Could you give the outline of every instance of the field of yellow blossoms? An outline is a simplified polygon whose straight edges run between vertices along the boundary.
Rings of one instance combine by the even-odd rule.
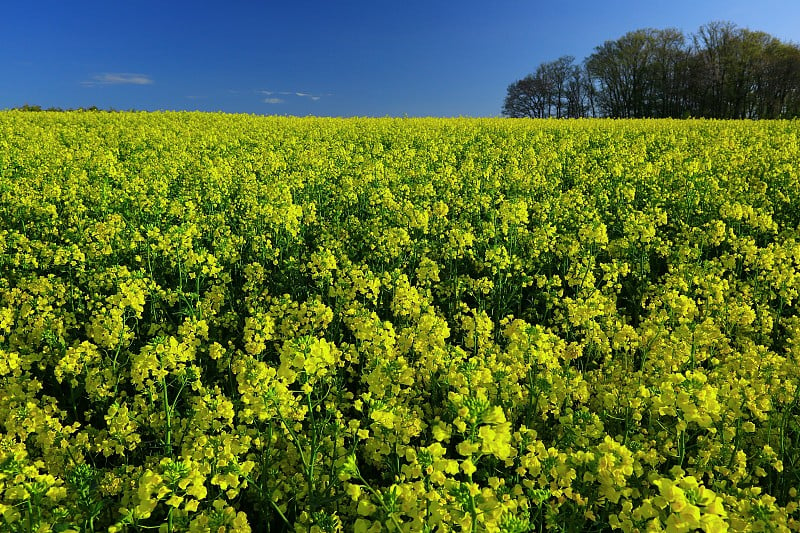
[[[800,531],[800,122],[690,121],[519,121],[496,119],[309,119],[189,113],[0,113],[0,532],[345,532]]]

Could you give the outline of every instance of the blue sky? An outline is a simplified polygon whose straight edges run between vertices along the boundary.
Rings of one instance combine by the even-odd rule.
[[[28,104],[46,107],[85,107],[219,111],[262,114],[348,116],[498,116],[507,85],[534,70],[538,64],[569,53],[582,61],[596,46],[634,29],[675,27],[692,34],[702,24],[718,19],[766,32],[787,41],[800,42],[800,0],[685,0],[525,1],[521,0],[401,1],[217,1],[85,0],[65,1],[8,0],[0,12],[0,109]]]

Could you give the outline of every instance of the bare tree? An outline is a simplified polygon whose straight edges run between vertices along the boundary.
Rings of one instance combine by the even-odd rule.
[[[586,107],[584,91],[586,86],[581,68],[574,64],[574,56],[564,56],[556,60],[540,64],[535,72],[509,86],[503,108],[503,115],[511,117],[554,118],[576,117],[583,116]]]
[[[529,75],[524,78],[515,82],[508,86],[507,93],[505,98],[502,112],[504,116],[512,118],[545,118],[548,105],[548,101],[550,89],[544,86],[544,81],[532,75]]]
[[[698,102],[698,108],[703,115],[724,118],[729,117],[728,102],[729,82],[733,68],[731,64],[733,53],[732,43],[735,38],[736,28],[734,23],[714,21],[701,27],[694,36],[695,70],[692,76],[693,93]]]
[[[566,90],[566,116],[570,118],[578,118],[586,116],[590,107],[588,100],[585,72],[579,67],[573,65],[567,85]]]

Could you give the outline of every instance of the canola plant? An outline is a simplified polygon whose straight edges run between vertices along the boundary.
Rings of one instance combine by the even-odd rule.
[[[373,119],[286,118],[190,113],[32,113],[0,112],[0,530],[12,532],[487,531],[799,531],[800,473],[800,122],[788,121]]]

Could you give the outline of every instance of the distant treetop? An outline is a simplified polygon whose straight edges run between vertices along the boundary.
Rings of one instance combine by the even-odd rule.
[[[32,112],[57,112],[72,111],[95,112],[118,112],[122,111],[113,108],[103,109],[99,108],[96,106],[92,106],[85,108],[72,108],[64,109],[57,107],[53,107],[43,108],[38,105],[31,105],[27,103],[23,105],[12,109],[19,111]],[[134,109],[130,109],[129,112],[135,111]]]
[[[738,27],[731,22],[712,22],[699,28],[698,32],[687,37],[678,29],[638,29],[597,47],[580,65],[570,55],[539,65],[535,72],[509,85],[502,112],[507,117],[557,118],[595,116],[631,118],[648,117],[702,117],[732,119],[790,118],[800,116],[800,47],[793,43],[786,43],[766,33]]]

